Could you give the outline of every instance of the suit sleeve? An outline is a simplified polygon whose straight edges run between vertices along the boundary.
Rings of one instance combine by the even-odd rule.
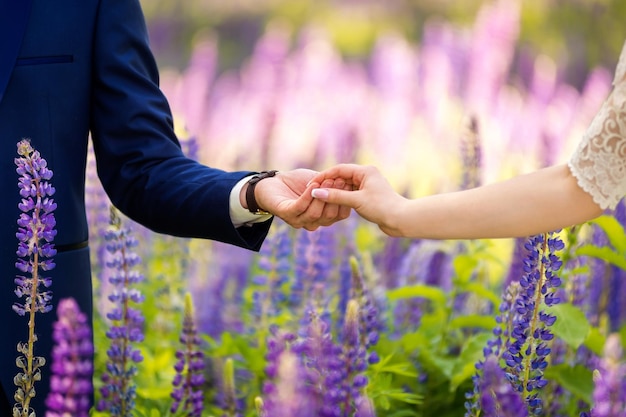
[[[172,117],[167,101],[158,87],[158,72],[154,58],[149,48],[144,18],[138,0],[101,0],[94,39],[91,131],[100,179],[113,204],[131,218],[157,232],[184,237],[209,238],[258,251],[269,229],[271,221],[248,227],[234,228],[229,215],[229,195],[232,187],[249,172],[228,172],[204,166],[184,156],[174,132]]]

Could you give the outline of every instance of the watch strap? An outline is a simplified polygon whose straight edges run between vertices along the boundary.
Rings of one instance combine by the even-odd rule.
[[[276,170],[271,170],[267,171],[263,171],[253,175],[247,183],[248,185],[245,196],[247,205],[250,212],[256,215],[267,215],[272,214],[259,207],[255,197],[255,188],[258,183],[262,180],[267,178],[274,177],[278,171]]]

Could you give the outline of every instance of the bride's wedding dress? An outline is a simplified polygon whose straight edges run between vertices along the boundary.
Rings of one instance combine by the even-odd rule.
[[[585,133],[579,145],[568,163],[571,171],[576,178],[581,188],[591,195],[596,203],[603,209],[614,209],[618,203],[626,194],[626,42],[618,62],[613,83],[613,90]]]

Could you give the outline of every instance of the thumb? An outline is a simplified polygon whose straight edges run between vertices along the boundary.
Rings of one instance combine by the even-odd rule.
[[[312,197],[329,203],[334,204],[355,208],[359,205],[358,191],[349,191],[332,188],[316,188],[311,191]]]

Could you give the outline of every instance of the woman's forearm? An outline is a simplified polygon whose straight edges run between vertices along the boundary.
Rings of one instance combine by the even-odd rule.
[[[580,188],[566,164],[543,169],[507,180],[473,189],[424,197],[409,201],[398,213],[398,223],[394,229],[400,230],[402,235],[409,237],[439,239],[503,238],[527,236],[571,226],[590,220],[600,215],[602,211],[589,195]]]

